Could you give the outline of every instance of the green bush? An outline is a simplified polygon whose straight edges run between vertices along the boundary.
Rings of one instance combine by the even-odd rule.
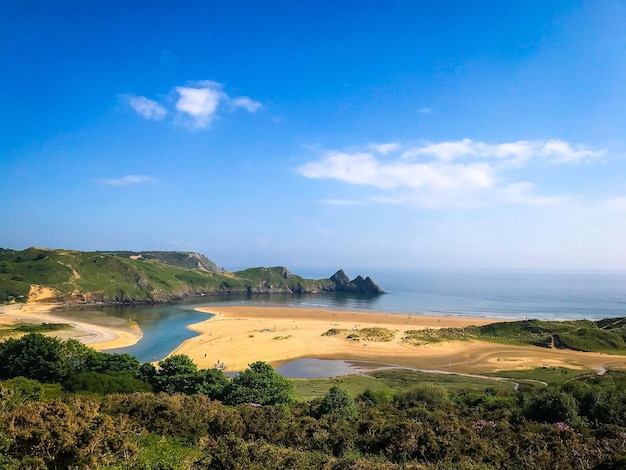
[[[249,365],[249,368],[234,377],[224,391],[224,399],[225,403],[234,405],[245,403],[252,403],[262,405],[287,404],[295,402],[295,387],[291,381],[276,373],[270,365],[264,362],[260,361]]]
[[[358,415],[358,409],[353,398],[348,393],[346,390],[340,387],[333,386],[322,399],[318,409],[318,415],[323,416],[329,414],[336,414],[341,416],[346,419],[351,420],[355,419]]]
[[[444,387],[436,384],[425,383],[423,384],[418,384],[407,391],[400,393],[395,397],[394,401],[399,408],[402,409],[413,407],[421,404],[425,404],[431,407],[438,407],[446,404],[450,402],[448,390]]]
[[[71,376],[64,384],[64,390],[71,392],[88,392],[100,394],[147,392],[153,390],[150,385],[134,377],[132,373],[118,373],[115,375],[111,375],[94,372],[84,372]]]

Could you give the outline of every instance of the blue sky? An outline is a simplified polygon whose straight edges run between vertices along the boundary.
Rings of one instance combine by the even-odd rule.
[[[0,211],[0,246],[17,249],[33,246],[87,250],[197,250],[228,269],[247,266],[626,269],[626,4],[619,1],[373,1],[41,2],[0,0]]]

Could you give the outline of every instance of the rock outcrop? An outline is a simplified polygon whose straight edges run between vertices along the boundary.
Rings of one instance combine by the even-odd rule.
[[[336,292],[356,293],[376,295],[383,294],[384,292],[370,277],[364,278],[359,275],[352,282],[341,268],[330,279],[333,286],[332,290]]]

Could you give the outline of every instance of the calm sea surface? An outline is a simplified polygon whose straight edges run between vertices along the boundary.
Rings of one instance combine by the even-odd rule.
[[[269,305],[396,313],[427,314],[499,318],[536,318],[553,320],[586,319],[626,316],[626,271],[606,271],[570,272],[566,271],[426,270],[372,270],[361,273],[346,272],[351,278],[359,274],[371,276],[387,293],[381,296],[367,297],[344,294],[230,296],[214,297],[200,297],[184,303],[173,305],[118,307],[100,307],[104,314],[137,321],[145,335],[137,345],[114,351],[134,354],[141,362],[162,359],[185,340],[197,334],[185,328],[191,324],[207,319],[209,315],[193,311],[195,307],[202,305]],[[320,272],[299,270],[297,274],[310,278],[327,278],[334,271]]]

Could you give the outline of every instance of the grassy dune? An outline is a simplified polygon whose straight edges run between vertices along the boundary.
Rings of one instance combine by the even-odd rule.
[[[572,321],[552,321],[530,320],[511,322],[498,322],[478,327],[472,326],[464,328],[448,328],[424,330],[412,330],[406,331],[403,340],[409,343],[416,345],[455,340],[484,340],[507,344],[528,345],[550,348],[568,349],[589,352],[599,352],[611,354],[626,354],[626,318],[614,318],[595,321],[584,320]]]

